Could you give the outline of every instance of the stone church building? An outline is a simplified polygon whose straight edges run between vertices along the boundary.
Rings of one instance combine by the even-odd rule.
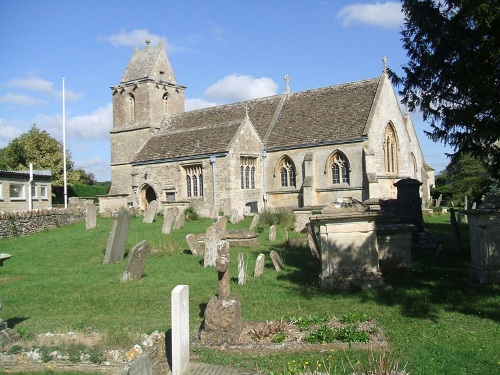
[[[402,113],[392,85],[384,69],[380,77],[299,92],[292,92],[287,88],[283,94],[186,112],[184,108],[185,87],[178,84],[162,42],[155,47],[148,44],[142,51],[136,48],[119,84],[111,87],[113,99],[113,127],[111,131],[111,147],[112,195],[125,197],[129,205],[143,209],[154,199],[164,204],[190,204],[201,214],[207,216],[249,206],[253,212],[275,207],[297,208],[323,206],[340,197],[352,197],[362,201],[372,198],[395,198],[397,192],[393,184],[403,178],[410,177],[422,181],[421,194],[424,202],[430,198],[429,189],[434,180],[433,169],[426,164],[410,117]]]

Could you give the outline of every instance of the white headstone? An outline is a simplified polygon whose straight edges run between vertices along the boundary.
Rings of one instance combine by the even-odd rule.
[[[256,261],[254,273],[254,277],[258,278],[259,277],[262,275],[264,268],[265,255],[261,253],[262,254],[259,254]]]
[[[97,212],[96,214],[97,209],[95,205],[91,202],[90,203],[86,203],[85,207],[86,209],[86,229],[95,229],[96,227],[96,218]]]
[[[275,241],[276,239],[276,225],[271,225],[269,231],[269,241]]]
[[[177,285],[171,293],[171,315],[172,337],[172,375],[182,375],[189,365],[190,360],[189,357],[189,285]]]
[[[245,273],[245,269],[244,254],[240,252],[239,254],[238,252],[238,284],[240,285],[244,285],[246,280],[245,281],[246,276]]]

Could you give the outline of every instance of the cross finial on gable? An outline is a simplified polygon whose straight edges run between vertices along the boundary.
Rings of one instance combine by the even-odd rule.
[[[290,91],[289,85],[290,79],[289,75],[287,74],[285,74],[284,78],[285,84],[286,82],[285,93],[289,93]]]
[[[245,104],[245,115],[248,119],[249,116],[248,111],[248,106],[249,105]]]
[[[387,73],[387,60],[386,56],[383,56],[382,60],[383,62],[383,73]]]

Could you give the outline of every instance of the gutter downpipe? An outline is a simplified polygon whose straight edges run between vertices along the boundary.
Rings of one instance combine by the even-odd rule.
[[[210,162],[212,169],[212,181],[213,195],[213,199],[214,215],[217,216],[215,213],[216,209],[216,176],[215,169],[216,157],[214,156],[210,156]]]
[[[263,180],[263,197],[264,209],[266,209],[267,195],[267,193],[266,188],[267,190],[266,183],[266,177],[265,160],[267,156],[267,152],[264,150],[261,155],[262,157],[262,162]]]
[[[33,174],[33,165],[31,162],[29,165],[29,175],[28,194],[28,209],[30,212],[33,208],[33,204],[32,199],[33,199],[32,194]]]

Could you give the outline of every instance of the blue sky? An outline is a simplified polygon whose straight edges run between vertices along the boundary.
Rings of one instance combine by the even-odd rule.
[[[289,74],[291,91],[299,91],[376,77],[382,73],[382,57],[386,56],[389,67],[399,73],[407,58],[400,40],[403,18],[398,1],[344,0],[241,1],[233,0],[152,1],[106,0],[0,0],[0,36],[0,50],[4,51],[0,60],[0,147],[5,147],[12,139],[29,130],[33,123],[62,141],[62,78],[65,78],[66,128],[66,145],[76,166],[94,174],[99,181],[110,180],[110,153],[109,132],[112,126],[111,87],[119,83],[135,47],[144,48],[146,38],[155,46],[161,38],[164,42],[178,83],[186,87],[186,108],[191,109],[282,93],[285,88],[284,75]],[[439,173],[449,161],[445,154],[451,150],[442,144],[430,141],[422,132],[430,129],[417,112],[411,115],[427,162]]]

